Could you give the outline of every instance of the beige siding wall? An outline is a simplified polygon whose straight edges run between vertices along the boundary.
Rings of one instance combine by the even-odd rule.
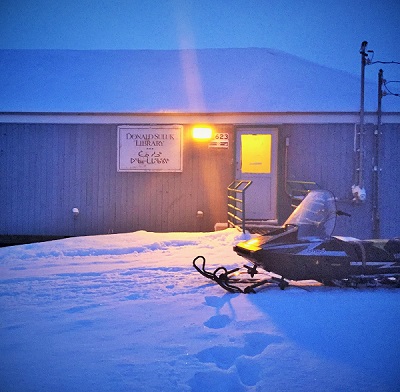
[[[2,208],[0,215],[0,235],[83,235],[124,232],[139,230],[158,231],[212,231],[216,222],[226,221],[226,188],[233,178],[233,126],[219,126],[218,132],[229,132],[231,145],[228,150],[210,149],[207,144],[198,144],[192,140],[189,126],[184,128],[183,173],[117,173],[117,125],[11,124],[0,124],[0,195]],[[75,219],[71,211],[75,207],[79,209],[80,215]],[[198,210],[204,211],[204,218],[195,217]]]

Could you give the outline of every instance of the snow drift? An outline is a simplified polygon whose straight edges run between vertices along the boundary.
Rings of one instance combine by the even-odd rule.
[[[232,246],[243,238],[235,229],[212,233],[150,233],[142,231],[133,233],[74,238],[0,249],[0,390],[5,391],[227,391],[320,391],[393,391],[398,387],[400,379],[398,357],[400,346],[398,289],[343,289],[318,286],[290,287],[284,291],[270,287],[254,295],[226,294],[220,287],[205,279],[192,268],[192,259],[201,253],[211,265],[244,263],[232,250]]]

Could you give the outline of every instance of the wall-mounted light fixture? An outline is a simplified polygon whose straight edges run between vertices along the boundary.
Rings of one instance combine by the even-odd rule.
[[[192,129],[192,136],[194,140],[199,141],[208,141],[212,139],[214,133],[213,130],[212,126],[206,125],[195,125]]]

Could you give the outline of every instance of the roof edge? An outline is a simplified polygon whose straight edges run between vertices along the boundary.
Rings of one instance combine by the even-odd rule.
[[[144,112],[140,113],[136,112],[123,112],[119,113],[113,112],[0,112],[0,123],[47,123],[70,124],[119,124],[124,123],[147,124],[173,123],[188,124],[196,122],[208,122],[230,124],[264,124],[325,123],[359,123],[360,112],[218,112],[211,112],[207,113],[197,112],[156,112],[158,113]],[[400,112],[382,112],[382,123],[400,123]],[[365,122],[376,124],[377,120],[377,112],[364,112]]]

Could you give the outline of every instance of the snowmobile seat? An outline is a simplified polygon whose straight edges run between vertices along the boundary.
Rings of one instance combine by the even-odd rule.
[[[341,243],[342,248],[348,255],[352,260],[357,261],[390,261],[394,259],[393,255],[385,249],[377,246],[372,241],[364,240],[360,240],[353,238],[340,237],[336,237]]]
[[[365,249],[366,257],[366,261],[392,261],[393,259],[393,255],[391,254],[386,250],[385,249],[378,246],[373,242],[369,241],[362,241],[363,244]]]
[[[384,249],[394,257],[395,254],[400,254],[400,239],[394,238],[396,239],[392,239],[388,240],[384,247]]]

